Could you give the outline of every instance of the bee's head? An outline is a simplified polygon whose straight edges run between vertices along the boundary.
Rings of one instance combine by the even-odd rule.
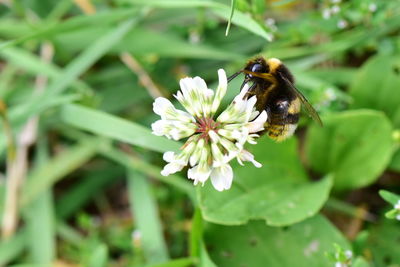
[[[266,59],[259,57],[261,58],[257,58],[248,62],[244,69],[245,70],[257,73],[269,73],[270,71],[270,70],[269,66],[265,60]],[[253,75],[250,74],[246,74],[245,79],[250,80],[254,78]]]

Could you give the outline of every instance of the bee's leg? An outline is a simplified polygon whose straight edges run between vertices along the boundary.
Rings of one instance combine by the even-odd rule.
[[[251,85],[248,90],[246,94],[245,93],[245,98],[248,98],[252,96],[256,95],[256,93],[254,89],[256,88],[257,84],[256,85],[255,83]]]

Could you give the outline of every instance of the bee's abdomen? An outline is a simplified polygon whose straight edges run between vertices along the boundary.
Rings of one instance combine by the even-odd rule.
[[[269,137],[277,141],[282,141],[292,136],[295,131],[297,127],[297,123],[291,124],[283,124],[285,125],[279,124],[274,124],[266,123],[265,128],[265,130]]]
[[[293,135],[294,131],[296,130],[299,119],[300,113],[300,99],[296,98],[291,101],[289,105],[284,112],[278,113],[270,111],[268,120],[264,126],[265,130],[269,137],[277,141],[282,141]]]

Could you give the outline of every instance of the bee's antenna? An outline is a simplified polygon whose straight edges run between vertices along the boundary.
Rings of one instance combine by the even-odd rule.
[[[228,79],[228,83],[229,82],[235,78],[241,73],[244,71],[242,70],[239,71],[235,73],[229,77],[228,77],[227,81]]]

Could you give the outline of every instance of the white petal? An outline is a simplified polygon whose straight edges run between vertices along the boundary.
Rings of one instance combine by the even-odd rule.
[[[249,131],[249,133],[254,133],[260,131],[264,129],[264,125],[267,120],[268,116],[266,111],[265,110],[261,112],[261,113],[254,121],[250,122],[246,125]]]
[[[225,164],[220,167],[214,168],[211,173],[211,180],[212,184],[216,190],[221,191],[229,189],[231,186],[233,178],[233,171],[230,165],[229,164]]]
[[[153,111],[157,114],[161,116],[165,114],[166,110],[169,108],[174,108],[171,102],[167,99],[163,97],[159,97],[157,98],[156,98],[153,104]]]
[[[198,162],[199,161],[202,154],[202,152],[204,148],[205,143],[204,139],[200,139],[197,143],[195,148],[190,157],[189,162],[191,166],[195,166]]]
[[[400,210],[400,200],[398,200],[398,202],[394,205],[394,209]]]
[[[163,176],[167,176],[171,174],[175,173],[181,170],[182,170],[185,165],[180,164],[176,162],[171,162],[164,166],[163,171],[162,169],[161,173]]]
[[[199,182],[204,183],[209,177],[211,173],[211,168],[202,168],[198,165],[194,167],[189,169],[188,172],[188,178],[194,180],[195,185],[196,184]]]
[[[220,149],[216,143],[212,142],[211,144],[211,148],[213,159],[213,167],[216,167],[221,166],[221,165],[226,163],[225,159],[226,159]]]
[[[210,138],[213,143],[217,143],[219,141],[219,137],[217,133],[215,131],[211,130],[208,132],[208,134]]]
[[[174,161],[175,157],[175,153],[172,151],[168,151],[164,153],[163,156],[164,161],[169,162],[170,162]]]
[[[205,93],[206,90],[208,90],[208,88],[204,80],[201,78],[197,76],[193,78],[193,89],[197,90],[203,93]]]
[[[227,79],[225,71],[222,69],[218,69],[219,84],[216,91],[215,97],[212,104],[212,110],[211,108],[212,113],[215,113],[217,110],[220,104],[222,99],[225,95],[227,90]]]
[[[239,160],[239,157],[241,161],[247,161],[252,162],[254,166],[258,168],[262,167],[262,164],[258,162],[254,159],[254,155],[248,151],[243,149],[237,156]]]
[[[152,131],[153,134],[159,136],[166,135],[168,133],[169,127],[168,129],[169,125],[168,122],[164,120],[159,120],[151,124]]]

